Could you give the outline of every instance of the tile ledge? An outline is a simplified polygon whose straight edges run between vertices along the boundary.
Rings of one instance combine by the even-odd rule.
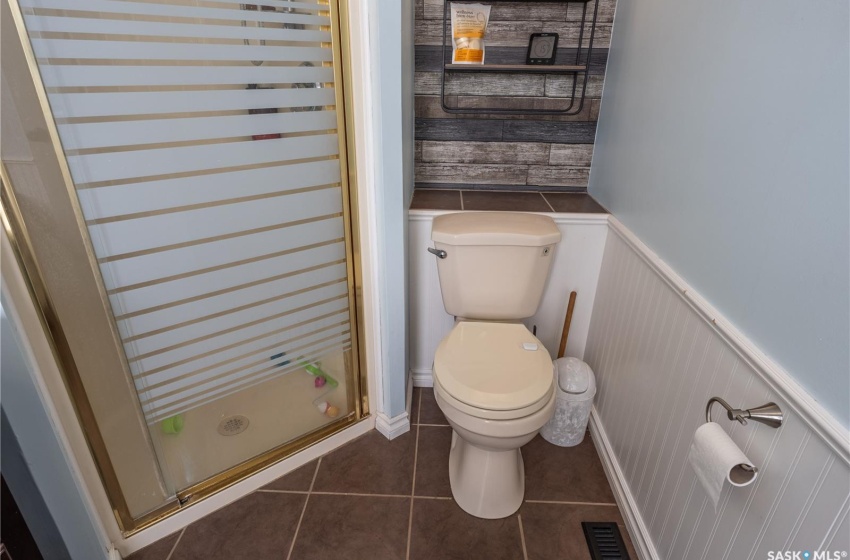
[[[455,185],[462,188],[416,188],[407,209],[410,213],[433,212],[441,213],[463,211],[489,211],[526,212],[548,214],[555,216],[607,216],[611,214],[587,192],[550,191],[526,189],[506,190],[500,189],[496,190],[464,189],[462,185]],[[478,200],[475,205],[480,206],[481,198],[487,199],[489,193],[493,193],[493,199],[498,200],[501,195],[511,194],[528,195],[538,195],[543,199],[550,210],[533,209],[515,210],[511,208],[499,208],[500,204],[496,204],[494,208],[482,209],[471,208],[467,209],[463,208],[464,193],[477,196]],[[555,197],[577,197],[573,200],[583,200],[586,205],[589,200],[589,208],[570,209],[566,211],[561,211],[554,209],[562,205],[557,203]],[[438,193],[450,197],[454,194],[461,198],[461,208],[456,208],[454,204],[445,201],[431,200],[424,203],[421,198],[417,199],[417,195],[428,197]]]
[[[556,223],[575,223],[598,224],[608,224],[610,213],[592,213],[570,212],[539,212],[521,211],[525,213],[539,214],[551,216]],[[464,212],[494,212],[487,210],[459,210],[423,209],[408,209],[408,216],[411,221],[428,221],[437,216],[449,213]]]

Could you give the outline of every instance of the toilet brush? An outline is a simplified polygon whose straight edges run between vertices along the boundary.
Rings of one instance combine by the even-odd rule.
[[[558,354],[558,358],[563,358],[565,351],[571,322],[577,294],[577,291],[571,291],[563,329]]]

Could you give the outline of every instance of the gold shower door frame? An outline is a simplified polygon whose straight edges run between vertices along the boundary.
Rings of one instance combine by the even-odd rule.
[[[330,12],[336,109],[344,225],[348,296],[352,343],[352,413],[287,443],[278,446],[178,492],[174,500],[141,516],[133,517],[122,490],[69,345],[37,263],[28,231],[15,196],[5,164],[0,162],[0,217],[60,370],[119,527],[125,538],[280,461],[358,422],[369,415],[365,353],[361,349],[363,328],[362,277],[355,159],[350,56],[348,0],[326,0]],[[89,249],[90,266],[99,275],[67,162],[25,25],[22,12],[17,0],[5,0],[8,4],[61,172],[81,228],[81,234]]]

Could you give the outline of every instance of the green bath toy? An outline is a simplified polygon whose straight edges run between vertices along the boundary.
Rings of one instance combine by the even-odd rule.
[[[184,418],[182,414],[178,414],[162,420],[161,424],[161,428],[163,433],[170,434],[179,434],[182,430],[184,426]]]

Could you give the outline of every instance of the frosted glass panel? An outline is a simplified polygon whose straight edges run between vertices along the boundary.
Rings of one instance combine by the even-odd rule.
[[[316,374],[304,366],[327,364],[344,387],[352,344],[349,269],[341,171],[337,102],[329,8],[323,2],[267,0],[260,6],[220,0],[163,2],[111,0],[22,0],[21,5],[117,328],[139,398],[141,412],[155,434],[163,420],[198,409],[285,376],[305,377]],[[178,475],[188,484],[217,471],[215,465]],[[170,469],[187,460],[169,453],[176,439],[163,442]],[[344,388],[328,394],[347,413],[349,400]]]

